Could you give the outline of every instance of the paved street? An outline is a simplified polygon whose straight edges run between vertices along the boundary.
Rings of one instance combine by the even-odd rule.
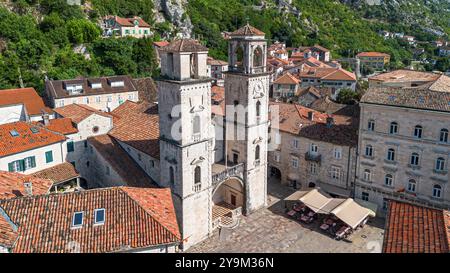
[[[337,241],[326,234],[321,232],[314,223],[310,226],[302,224],[285,216],[281,200],[294,191],[288,187],[279,185],[276,181],[271,181],[268,186],[269,192],[269,204],[268,208],[262,209],[242,219],[240,225],[236,229],[229,231],[223,231],[221,235],[216,231],[214,235],[210,238],[190,249],[186,252],[220,252],[224,253],[243,252],[283,252],[306,253],[310,252],[331,253],[348,253],[381,252],[383,233],[383,220],[377,218],[371,221],[362,229],[351,235],[347,240]]]

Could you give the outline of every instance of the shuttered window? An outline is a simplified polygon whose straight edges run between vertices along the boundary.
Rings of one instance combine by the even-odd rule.
[[[46,163],[50,163],[53,162],[53,155],[52,151],[48,151],[45,153]]]

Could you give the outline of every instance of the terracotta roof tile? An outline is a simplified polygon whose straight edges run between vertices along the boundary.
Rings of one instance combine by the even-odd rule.
[[[211,91],[211,98],[212,102],[211,105],[211,109],[212,113],[216,115],[223,116],[225,115],[225,88],[222,86],[212,86]]]
[[[159,159],[159,118],[157,105],[147,102],[135,103],[130,101],[126,101],[111,113],[115,116],[114,123],[114,128],[109,133],[110,136],[143,152],[151,156],[156,159]]]
[[[299,76],[300,79],[305,78],[314,78],[324,80],[333,80],[352,81],[356,81],[356,75],[353,73],[345,70],[341,68],[332,68],[318,67],[314,67],[300,72],[298,76]]]
[[[71,119],[76,125],[93,114],[97,114],[106,117],[111,117],[111,115],[109,114],[93,108],[89,106],[81,104],[71,104],[67,105],[53,110],[62,117]]]
[[[356,55],[358,57],[390,57],[390,55],[385,53],[375,52],[361,52]]]
[[[0,208],[0,246],[7,247],[5,248],[11,249],[14,245],[19,236],[17,231],[18,227],[13,223],[11,222],[9,218],[1,207]]]
[[[231,33],[230,32],[230,36],[264,36],[265,34],[265,33],[248,24],[241,28]]]
[[[35,122],[33,123],[41,127],[44,127],[49,130],[55,132],[62,134],[67,135],[78,133],[78,129],[74,126],[71,119],[69,118],[62,118],[58,119],[50,119],[48,125],[44,125],[43,121]]]
[[[309,108],[307,108],[297,104],[274,102],[270,102],[271,107],[278,106],[279,116],[278,120],[272,116],[271,118],[273,127],[287,133],[315,140],[327,142],[339,145],[352,146],[357,145],[358,117],[353,117],[338,115],[331,115],[319,112]],[[333,125],[330,127],[327,126],[327,118],[333,117]],[[311,121],[309,118],[309,112],[313,113],[313,117]]]
[[[275,84],[298,84],[300,81],[290,73],[288,71],[287,73],[283,75],[274,81]]]
[[[151,179],[137,164],[129,155],[120,145],[116,140],[108,135],[98,135],[100,136],[92,137],[88,138],[88,141],[97,151],[111,166],[118,175],[122,178],[124,183],[128,186],[139,187],[156,187],[156,185]]]
[[[47,130],[47,129],[38,127],[34,124],[21,121],[17,122],[0,125],[0,157],[18,153],[33,149],[50,145],[54,143],[65,141],[66,137],[64,135]],[[17,132],[19,136],[13,136],[11,132]],[[35,134],[32,130],[36,130]]]
[[[383,246],[383,253],[449,253],[449,242],[446,235],[447,231],[444,216],[446,212],[444,211],[396,201],[390,201],[387,217]]]
[[[125,18],[117,16],[113,16],[115,17],[112,17],[119,25],[124,26],[131,27],[135,25],[134,21],[135,23],[136,19],[138,22],[138,26],[141,27],[150,27],[150,25],[141,18],[136,16],[134,17],[129,18]]]
[[[38,178],[50,180],[55,184],[67,181],[76,178],[80,176],[73,165],[70,163],[67,162],[54,166],[29,175]]]
[[[440,74],[412,70],[400,69],[402,70],[397,70],[385,73],[380,74],[369,78],[369,81],[379,81],[388,83],[401,82],[429,82],[437,80],[440,76]]]
[[[41,115],[43,110],[47,113],[52,113],[51,109],[45,106],[42,97],[40,97],[34,88],[24,88],[20,89],[16,89],[0,90],[0,107],[8,105],[21,104],[25,105],[28,114],[32,116]]]
[[[166,46],[170,44],[168,41],[157,41],[152,43],[158,47],[162,47]]]
[[[25,191],[24,182],[32,182],[32,190],[33,194],[38,195],[44,194],[48,193],[53,183],[51,180],[32,176],[33,175],[25,175],[18,173],[8,172],[4,171],[0,171],[0,199],[7,199],[24,196],[26,195]]]
[[[11,251],[17,253],[64,253],[78,251],[84,253],[101,253],[122,251],[169,244],[179,244],[180,240],[170,190],[147,188],[133,189],[125,187],[110,188],[59,194],[55,194],[18,198],[0,201],[0,206],[18,227],[19,238]],[[105,209],[105,224],[94,225],[94,211],[101,208]],[[79,228],[72,228],[72,220],[75,212],[83,212],[83,225]]]

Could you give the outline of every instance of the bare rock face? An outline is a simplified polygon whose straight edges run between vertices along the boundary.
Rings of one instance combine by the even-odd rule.
[[[155,17],[156,21],[159,22],[169,21],[173,25],[179,36],[186,38],[190,38],[192,34],[193,26],[190,19],[185,10],[185,5],[187,4],[187,0],[155,0],[155,8],[156,12]]]

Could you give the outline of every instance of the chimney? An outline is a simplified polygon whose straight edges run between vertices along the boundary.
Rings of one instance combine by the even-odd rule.
[[[42,117],[44,125],[47,126],[49,125],[49,114],[43,111],[42,113]]]
[[[32,186],[32,182],[24,182],[25,194],[27,196],[32,196],[33,194]]]
[[[312,121],[313,121],[314,117],[314,112],[313,111],[309,111],[308,114],[308,119]]]
[[[327,128],[331,128],[334,124],[334,118],[330,116],[328,116],[326,120],[326,124]]]

